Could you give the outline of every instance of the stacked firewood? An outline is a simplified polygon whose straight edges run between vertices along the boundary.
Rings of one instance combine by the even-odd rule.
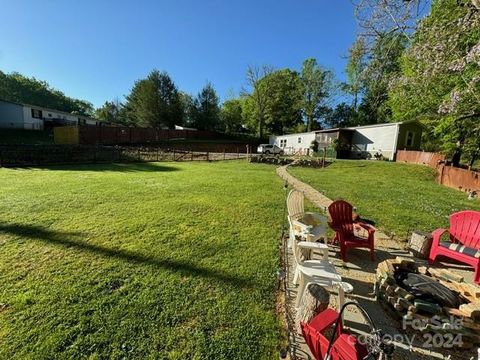
[[[436,269],[417,265],[413,259],[399,257],[381,262],[378,266],[376,274],[375,291],[378,300],[391,315],[398,320],[404,320],[404,324],[413,324],[412,320],[416,319],[418,324],[426,325],[419,331],[447,334],[461,335],[461,344],[454,344],[460,347],[470,347],[476,344],[480,344],[480,287],[472,284],[465,283],[463,277],[444,269]],[[445,307],[419,299],[416,299],[414,295],[397,284],[394,276],[397,269],[418,273],[429,276],[438,281],[459,296],[463,303],[458,309]]]

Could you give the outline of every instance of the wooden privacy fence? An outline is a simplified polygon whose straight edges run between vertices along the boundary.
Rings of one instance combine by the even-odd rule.
[[[435,153],[416,151],[409,151],[402,150],[397,151],[396,160],[398,162],[403,162],[427,165],[428,166],[437,170],[437,181],[438,183],[448,187],[467,192],[480,190],[480,172],[445,165],[445,156],[439,153]]]
[[[440,184],[453,188],[460,190],[469,192],[472,191],[480,191],[480,172],[465,169],[442,165],[438,166],[438,175],[437,179]]]
[[[445,161],[445,157],[443,154],[419,151],[415,151],[399,150],[396,154],[396,162],[403,162],[419,164],[427,165],[435,169],[440,162]]]
[[[16,146],[0,146],[0,167],[13,167],[64,164],[110,163],[119,162],[146,162],[169,161],[208,161],[227,160],[247,158],[249,154],[241,153],[229,153],[201,152],[185,150],[167,149],[163,149],[159,147],[136,147],[82,146],[28,145],[18,145]]]
[[[165,141],[173,139],[215,139],[224,136],[215,132],[195,130],[177,130],[148,128],[126,127],[98,126],[66,126],[54,128],[54,134],[55,144],[64,145],[102,145],[141,144]]]

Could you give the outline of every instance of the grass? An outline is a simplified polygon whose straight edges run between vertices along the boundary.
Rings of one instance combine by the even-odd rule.
[[[0,359],[105,359],[265,359],[278,358],[280,326],[275,313],[275,289],[278,264],[278,242],[284,198],[281,181],[269,165],[250,165],[243,162],[192,163],[68,166],[33,169],[0,169]]]
[[[290,173],[322,192],[331,199],[343,199],[351,203],[355,206],[362,217],[374,220],[378,228],[401,239],[406,239],[411,230],[421,230],[430,232],[438,227],[448,227],[448,218],[451,213],[467,209],[480,210],[480,200],[467,200],[467,196],[462,192],[439,185],[435,181],[435,171],[424,166],[377,161],[345,160],[337,160],[331,165],[324,169],[300,168],[294,167],[289,169]]]

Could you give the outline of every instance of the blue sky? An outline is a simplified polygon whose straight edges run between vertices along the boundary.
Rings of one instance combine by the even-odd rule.
[[[229,1],[212,0],[194,1],[180,0],[160,1],[68,0],[16,1],[0,0],[0,70],[7,72],[15,71],[44,80],[70,96],[90,101],[98,107],[105,101],[128,94],[135,80],[144,77],[154,68],[167,71],[181,90],[196,94],[207,81],[211,81],[222,99],[232,90],[237,93],[245,83],[245,72],[248,65],[268,64],[278,68],[299,69],[304,59],[314,57],[325,67],[333,69],[340,79],[344,78],[345,58],[348,48],[354,40],[356,27],[350,0],[258,0]]]

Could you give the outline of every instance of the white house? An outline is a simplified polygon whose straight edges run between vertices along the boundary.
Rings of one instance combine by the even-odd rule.
[[[31,130],[41,130],[48,127],[67,125],[96,125],[100,122],[95,119],[81,115],[78,115],[51,109],[41,107],[33,105],[23,104],[0,100],[0,128],[22,129]]]
[[[315,131],[309,132],[283,135],[279,136],[271,135],[269,138],[269,143],[276,145],[284,149],[285,154],[294,155],[292,154],[301,155],[307,155],[311,152],[310,147],[312,143],[316,138],[316,132]]]
[[[270,143],[282,147],[287,154],[307,154],[311,153],[310,147],[313,140],[317,140],[320,148],[331,148],[335,145],[337,149],[337,158],[370,158],[380,153],[386,159],[393,160],[397,150],[403,149],[416,150],[420,150],[421,136],[423,128],[419,122],[415,121],[402,122],[378,124],[355,127],[327,129],[304,133],[283,135],[270,137]]]

